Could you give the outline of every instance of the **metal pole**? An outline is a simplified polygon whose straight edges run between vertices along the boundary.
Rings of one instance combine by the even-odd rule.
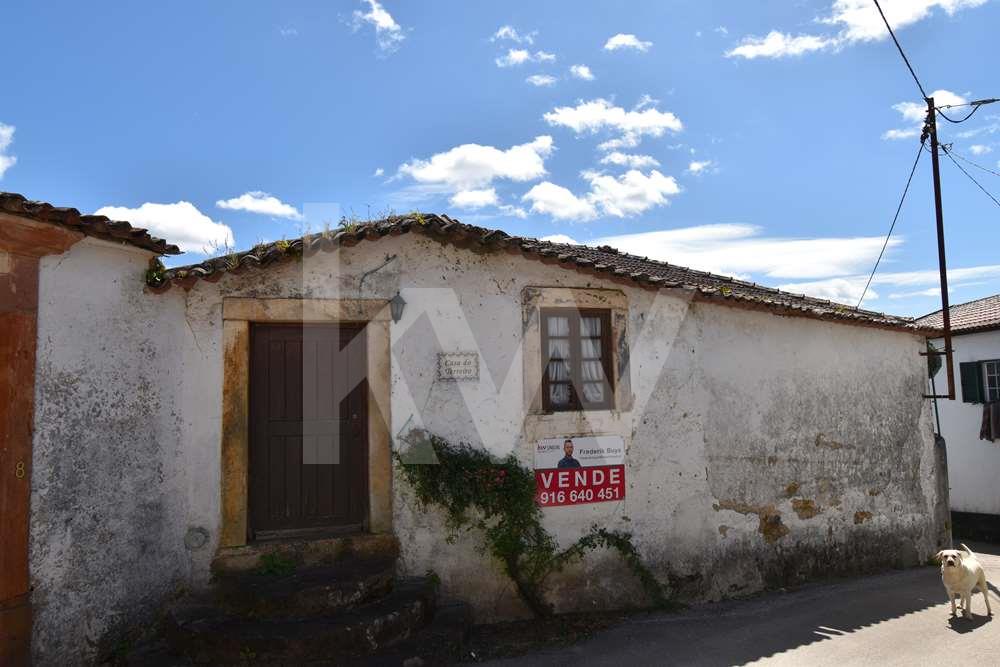
[[[955,400],[955,387],[952,348],[950,320],[950,313],[947,278],[942,200],[938,153],[938,141],[936,125],[936,112],[933,97],[927,97],[926,101],[928,109],[927,114],[927,127],[930,137],[936,220],[943,322],[946,370],[946,375],[948,383],[948,400]]]
[[[936,434],[941,437],[941,432],[940,419],[938,405],[938,399],[934,377],[932,376],[930,379],[932,389],[933,401],[936,425]]]

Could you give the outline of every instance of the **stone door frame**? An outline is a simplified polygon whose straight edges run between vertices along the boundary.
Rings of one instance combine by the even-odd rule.
[[[389,301],[384,299],[307,299],[224,297],[223,302],[223,371],[221,449],[221,510],[220,549],[246,546],[248,542],[249,497],[248,492],[250,323],[329,323],[362,324],[365,328],[367,346],[368,408],[368,532],[373,533],[392,533],[392,468],[390,431],[391,361],[390,314]]]

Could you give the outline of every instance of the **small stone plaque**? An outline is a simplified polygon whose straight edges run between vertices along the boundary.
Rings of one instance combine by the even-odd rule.
[[[441,380],[457,381],[462,380],[479,380],[479,354],[475,352],[450,352],[448,353],[438,353],[437,378]]]

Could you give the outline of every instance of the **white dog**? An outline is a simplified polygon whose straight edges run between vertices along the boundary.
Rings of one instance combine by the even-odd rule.
[[[941,563],[941,570],[942,580],[949,597],[952,616],[956,615],[955,595],[961,596],[961,607],[963,614],[967,618],[971,617],[971,597],[974,590],[978,588],[983,595],[986,606],[987,615],[992,615],[988,594],[988,586],[984,571],[974,554],[966,545],[960,544],[966,553],[956,549],[942,550],[936,555],[936,559]]]

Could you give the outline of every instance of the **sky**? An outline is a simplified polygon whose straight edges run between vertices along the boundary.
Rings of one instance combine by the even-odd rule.
[[[302,2],[46,3],[6,0],[0,61],[9,64],[0,96],[0,190],[129,221],[182,246],[173,265],[338,224],[342,216],[360,219],[419,210],[517,234],[569,242],[609,244],[632,253],[855,305],[880,251],[918,148],[924,102],[869,0],[588,2],[341,0]],[[1000,71],[994,65],[1000,0],[882,0],[883,7],[925,88],[941,106],[1000,96]],[[901,315],[919,315],[940,308],[930,155],[925,151],[888,247],[863,306]],[[951,299],[957,303],[1000,292],[1000,208],[945,157],[941,160]],[[940,135],[979,183],[1000,200],[1000,109],[999,105],[983,107],[962,125],[940,121]],[[958,120],[971,108],[946,111]]]

